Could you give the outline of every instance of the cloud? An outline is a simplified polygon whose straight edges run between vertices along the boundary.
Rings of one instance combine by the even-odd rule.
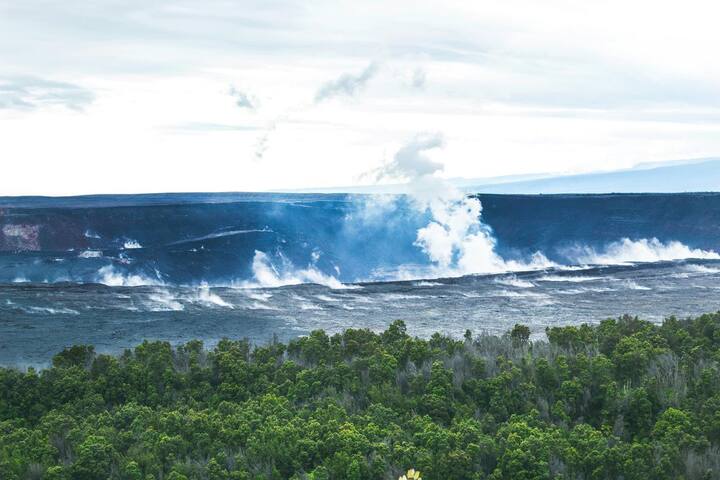
[[[672,2],[604,2],[589,15],[585,7],[555,1],[541,7],[529,0],[482,5],[472,2],[422,3],[401,1],[389,6],[382,2],[364,5],[362,11],[349,10],[331,2],[321,9],[307,9],[305,3],[297,0],[264,1],[247,0],[239,10],[230,1],[212,0],[199,4],[183,1],[65,2],[43,1],[43,8],[33,8],[33,2],[8,2],[0,18],[0,43],[19,47],[3,50],[3,64],[38,74],[84,75],[188,73],[222,65],[252,74],[254,68],[271,78],[277,69],[296,62],[327,76],[335,59],[345,61],[372,57],[379,51],[388,59],[422,59],[432,65],[433,84],[445,94],[503,103],[597,108],[634,107],[638,104],[720,105],[720,72],[714,60],[720,33],[715,27],[712,4],[677,11]],[[48,37],[62,44],[64,49],[46,49]],[[287,77],[288,83],[299,86],[303,78]],[[462,65],[474,68],[454,72],[450,69]],[[43,35],[26,35],[42,26]],[[654,15],[648,19],[647,10],[652,8]],[[333,93],[348,93],[343,87]]]
[[[420,66],[414,70],[412,78],[411,84],[414,88],[421,89],[425,87],[427,74]]]
[[[345,73],[335,80],[325,83],[317,92],[315,96],[315,104],[328,99],[342,95],[353,96],[365,86],[378,72],[380,66],[375,62],[371,62],[364,70],[358,74],[353,74]]]
[[[251,110],[255,110],[258,105],[257,99],[246,93],[237,89],[233,86],[231,86],[229,92],[230,95],[235,98],[235,102],[238,107],[242,108],[246,108]]]
[[[223,132],[244,131],[257,131],[262,129],[257,126],[240,125],[204,122],[189,122],[187,123],[181,123],[165,127],[165,129],[172,132],[185,133]]]
[[[255,160],[262,160],[265,154],[270,147],[269,142],[271,136],[276,129],[279,122],[285,118],[279,117],[270,122],[263,132],[258,138],[255,145]]]
[[[270,129],[258,138],[258,139],[255,145],[255,160],[261,160],[264,156],[269,147]]]
[[[9,77],[0,79],[0,109],[30,110],[52,106],[62,106],[74,110],[82,110],[94,101],[95,97],[93,92],[83,87],[69,83],[52,81],[34,77]]]
[[[427,156],[426,151],[442,147],[444,144],[444,137],[440,132],[434,133],[426,133],[417,135],[397,151],[391,162],[381,167],[377,173],[377,179],[388,178],[392,178],[413,181],[443,170],[444,166],[442,162],[433,160]]]
[[[452,140],[443,177],[480,177],[543,173],[578,173],[627,167],[639,161],[716,156],[720,150],[720,63],[715,61],[720,35],[712,5],[678,9],[670,2],[602,2],[588,15],[586,6],[565,1],[537,2],[365,2],[362,9],[349,9],[335,1],[314,9],[297,0],[231,2],[215,0],[200,3],[183,0],[80,2],[44,0],[40,9],[33,1],[4,2],[0,16],[0,129],[3,133],[3,150],[13,153],[13,181],[2,182],[5,192],[91,192],[98,189],[158,189],[159,184],[119,182],[94,167],[100,158],[109,163],[125,161],[138,168],[149,168],[148,155],[177,157],[178,175],[162,176],[161,162],[155,168],[166,189],[227,189],[230,175],[200,176],[194,164],[200,153],[213,149],[207,161],[218,167],[263,157],[234,182],[242,189],[320,187],[355,184],[371,158],[392,160],[401,139],[410,139],[415,132],[442,130]],[[2,80],[21,75],[63,81],[93,89],[98,97],[82,116],[63,106],[50,106]],[[211,143],[203,133],[165,141],[165,126],[185,122],[266,125],[290,109],[291,120],[279,121],[278,130],[213,134]],[[73,145],[81,146],[56,167],[90,174],[60,182],[51,174],[41,188],[32,169]],[[221,125],[181,125],[178,131],[226,131]],[[19,123],[14,113],[37,109]],[[231,84],[248,98],[229,96]],[[437,161],[439,151],[420,152]],[[359,97],[367,101],[348,109]],[[64,48],[47,49],[49,41]],[[371,60],[382,62],[376,72]]]

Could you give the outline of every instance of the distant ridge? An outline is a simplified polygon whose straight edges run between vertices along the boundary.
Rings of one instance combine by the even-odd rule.
[[[720,158],[702,158],[694,159],[642,163],[630,169],[571,175],[561,175],[550,173],[544,173],[478,178],[451,177],[448,182],[467,193],[530,194],[587,194],[610,193],[676,193],[699,192],[720,192]],[[277,190],[277,192],[375,194],[408,193],[408,185],[398,184],[326,187]]]
[[[465,191],[475,193],[530,194],[587,193],[671,193],[694,192],[713,192],[720,191],[720,158],[714,158],[662,164],[642,164],[630,170],[562,176],[497,183],[477,183],[473,185],[466,182],[460,187]]]

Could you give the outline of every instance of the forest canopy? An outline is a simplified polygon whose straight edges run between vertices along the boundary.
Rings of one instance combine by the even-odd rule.
[[[283,344],[276,341],[255,347],[246,340],[222,340],[210,350],[197,340],[174,347],[165,342],[145,342],[119,356],[96,354],[92,346],[73,346],[55,355],[51,367],[39,371],[0,368],[0,479],[126,479],[130,480],[237,479],[396,479],[412,468],[422,471],[423,480],[484,479],[720,479],[720,313],[689,319],[670,318],[659,325],[628,316],[587,325],[547,328],[546,340],[532,341],[528,327],[520,324],[502,337],[467,332],[462,340],[436,334],[429,339],[414,338],[399,320],[380,333],[355,328],[330,336],[321,330]]]

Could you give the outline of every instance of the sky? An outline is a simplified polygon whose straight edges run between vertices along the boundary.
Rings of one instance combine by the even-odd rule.
[[[441,177],[474,178],[548,173],[572,174],[630,168],[639,163],[720,156],[720,63],[718,59],[720,3],[708,1],[557,1],[416,1],[166,0],[0,0],[0,195],[50,195],[198,191],[258,191],[394,183],[393,168],[414,152]]]

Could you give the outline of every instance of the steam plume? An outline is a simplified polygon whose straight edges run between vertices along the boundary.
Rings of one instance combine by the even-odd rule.
[[[554,265],[540,253],[536,253],[528,262],[507,261],[496,253],[496,241],[490,228],[481,222],[482,204],[477,198],[468,197],[437,175],[444,169],[444,164],[429,157],[428,151],[440,148],[444,145],[444,137],[439,133],[417,135],[397,151],[392,161],[380,168],[377,175],[378,179],[387,178],[401,179],[408,182],[408,191],[418,209],[429,212],[432,219],[426,226],[418,230],[415,245],[423,251],[434,266],[433,275],[455,276],[476,273],[495,273],[513,270],[542,268]]]

